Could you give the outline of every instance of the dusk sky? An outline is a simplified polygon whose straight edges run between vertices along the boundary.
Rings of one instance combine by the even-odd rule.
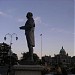
[[[8,33],[13,34],[11,33],[16,33],[19,39],[16,42],[15,37],[16,36],[13,36],[12,41],[13,42],[12,47],[12,51],[16,53],[19,56],[17,57],[21,57],[21,53],[26,52],[28,51],[27,42],[26,43],[25,33],[24,31],[19,29],[19,27],[24,25],[27,19],[26,20],[26,16],[27,12],[32,12],[34,16],[33,17],[35,20],[36,25],[35,30],[35,44],[34,53],[37,53],[40,58],[41,54],[41,38],[40,34],[42,34],[42,55],[49,55],[54,56],[54,54],[59,54],[59,52],[62,47],[63,45],[63,47],[67,53],[71,56],[74,56],[75,52],[74,54],[75,47],[74,49],[74,33],[75,35],[74,30],[74,0],[0,0],[0,43],[4,42],[8,44],[10,43],[10,38],[11,37],[7,36],[7,40],[5,41],[3,40],[4,36]]]

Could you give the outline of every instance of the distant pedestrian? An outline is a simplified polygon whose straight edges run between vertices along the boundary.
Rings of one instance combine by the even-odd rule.
[[[72,74],[75,74],[75,68],[72,68],[71,70]]]
[[[68,75],[66,69],[65,68],[61,68],[62,72],[62,75]]]
[[[62,71],[60,66],[59,65],[55,65],[55,74],[53,75],[62,75]]]

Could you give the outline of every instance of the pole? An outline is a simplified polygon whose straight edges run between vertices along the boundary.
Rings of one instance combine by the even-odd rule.
[[[11,68],[11,64],[12,66],[11,61],[11,57],[12,55],[11,50],[12,40],[12,36],[15,35],[16,35],[16,40],[18,40],[17,34],[16,33],[10,34],[9,33],[5,35],[4,40],[6,40],[6,36],[9,35],[10,37],[10,46],[9,55],[10,59],[9,63],[10,61],[9,65],[7,75],[12,75],[10,74]]]
[[[40,34],[41,38],[41,61],[42,59],[42,34]]]

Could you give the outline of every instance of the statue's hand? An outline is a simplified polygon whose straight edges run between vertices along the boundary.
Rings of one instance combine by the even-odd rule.
[[[19,29],[22,29],[20,26]]]
[[[25,26],[22,26],[18,28],[21,28],[19,29],[25,30]]]

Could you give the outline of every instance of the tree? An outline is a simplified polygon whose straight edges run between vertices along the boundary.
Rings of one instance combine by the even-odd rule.
[[[11,56],[6,56],[4,59],[5,64],[12,65],[17,65],[18,59],[17,53],[16,55],[14,52]]]
[[[26,52],[22,53],[22,56],[20,60],[19,59],[20,63],[23,63],[27,60],[29,60],[29,52],[24,53]],[[39,60],[39,58],[37,54],[33,53],[33,58],[35,63],[37,63]]]
[[[4,43],[0,43],[0,66],[3,66],[7,64],[9,65],[11,61],[11,65],[13,65],[17,64],[18,59],[17,54],[13,53],[11,54],[13,55],[9,56],[8,53],[11,49],[11,47],[7,44],[3,42]]]
[[[7,55],[8,57],[8,52],[10,48],[11,47],[7,44],[3,42],[4,43],[0,43],[0,65],[5,65],[4,59]]]

